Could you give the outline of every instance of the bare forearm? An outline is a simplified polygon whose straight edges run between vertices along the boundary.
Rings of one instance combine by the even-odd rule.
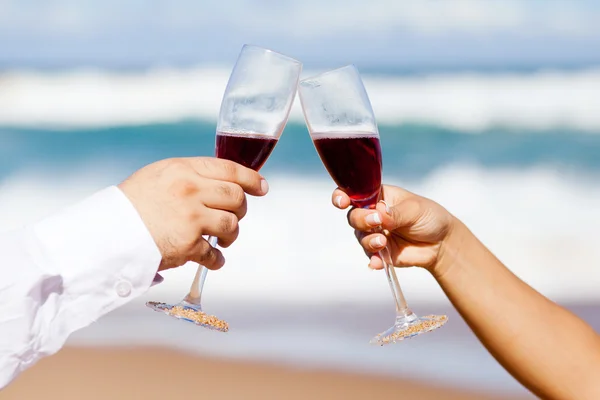
[[[445,247],[437,279],[450,300],[488,350],[515,378],[543,398],[554,399],[599,399],[600,393],[600,338],[589,325],[568,311],[547,299],[513,274],[461,223],[458,222]]]

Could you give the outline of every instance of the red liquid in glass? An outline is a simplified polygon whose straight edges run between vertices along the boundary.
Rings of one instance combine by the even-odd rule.
[[[270,136],[243,134],[233,134],[217,132],[216,141],[216,157],[230,160],[257,171],[263,166],[277,143],[277,139]]]
[[[359,207],[366,207],[377,203],[381,185],[382,160],[379,136],[373,135],[345,133],[343,135],[329,133],[327,134],[313,134],[314,144],[324,165],[335,182],[351,199],[354,206]]]

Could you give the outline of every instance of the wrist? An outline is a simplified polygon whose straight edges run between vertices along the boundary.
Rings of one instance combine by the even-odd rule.
[[[448,232],[440,244],[437,262],[435,264],[430,270],[435,279],[439,281],[441,279],[455,266],[460,258],[461,252],[465,247],[465,243],[471,234],[467,227],[458,219],[452,215],[452,220],[449,227]]]

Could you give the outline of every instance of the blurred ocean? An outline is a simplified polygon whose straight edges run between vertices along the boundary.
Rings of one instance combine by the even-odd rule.
[[[384,158],[384,181],[435,199],[463,220],[517,275],[554,300],[579,307],[600,305],[600,247],[596,244],[600,215],[600,69],[576,69],[559,71],[449,72],[401,74],[371,72],[363,77],[379,122]],[[346,224],[345,214],[330,206],[330,193],[335,187],[316,155],[296,101],[289,124],[262,173],[270,182],[271,192],[266,198],[250,199],[248,216],[242,221],[239,241],[226,251],[227,267],[207,277],[205,309],[227,319],[233,330],[223,337],[157,315],[142,306],[144,300],[176,301],[185,294],[196,270],[188,266],[165,274],[165,282],[136,302],[75,336],[74,341],[124,343],[161,342],[229,356],[272,357],[298,363],[311,361],[370,371],[424,377],[438,376],[440,381],[518,392],[522,391],[476,342],[455,313],[445,328],[406,343],[381,349],[368,347],[368,339],[392,323],[393,307],[384,274],[366,270],[367,261]],[[131,71],[76,70],[56,71],[13,70],[0,73],[0,229],[7,230],[34,220],[110,184],[116,184],[138,168],[161,158],[213,154],[216,117],[230,68],[202,68]],[[419,314],[450,312],[449,303],[433,279],[424,271],[414,269],[398,271],[409,304]]]

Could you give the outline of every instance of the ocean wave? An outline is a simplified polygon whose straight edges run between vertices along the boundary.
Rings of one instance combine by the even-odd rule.
[[[582,178],[537,167],[526,171],[515,169],[487,170],[465,165],[441,167],[424,179],[391,182],[435,199],[464,221],[516,274],[554,300],[563,301],[600,301],[600,249],[597,245],[597,228],[600,224],[600,186],[598,179]],[[313,179],[297,175],[272,173],[269,177],[271,192],[266,198],[249,198],[249,214],[242,222],[239,240],[224,252],[228,263],[223,270],[208,275],[206,299],[252,299],[304,304],[390,301],[390,295],[384,274],[367,270],[367,260],[346,223],[345,213],[330,206],[330,195],[334,185],[329,179]],[[0,219],[3,231],[35,220],[116,180],[121,174],[118,170],[106,171],[101,164],[51,178],[29,171],[12,175],[0,184]],[[427,272],[415,268],[398,271],[408,300],[418,313],[418,302],[447,303],[444,294]],[[163,300],[178,300],[188,288],[194,274],[192,265],[164,273],[166,281],[153,290],[153,297]]]
[[[469,133],[477,133],[497,127],[531,130],[565,128],[590,132],[600,132],[600,68],[575,71],[544,71],[528,74],[441,73],[421,76],[389,76],[365,75],[364,80],[368,90],[380,125],[419,124],[438,126]],[[90,70],[58,72],[11,71],[0,74],[0,126],[52,126],[65,128],[100,127],[174,122],[189,119],[216,120],[230,69],[218,67],[187,69],[155,69],[137,73]],[[292,121],[303,122],[299,101],[296,100],[290,117]],[[303,74],[310,77],[314,72],[308,71]]]
[[[534,131],[516,133],[506,129],[492,130],[480,135],[469,135],[453,130],[421,125],[402,125],[398,126],[380,126],[380,131],[384,164],[384,176],[399,176],[412,179],[421,179],[445,166],[468,162],[479,167],[494,170],[509,168],[529,169],[543,167],[573,174],[595,175],[600,172],[600,136],[572,130]],[[176,123],[66,130],[60,131],[44,128],[0,128],[0,180],[18,171],[38,166],[50,175],[58,175],[76,166],[83,167],[92,164],[119,165],[121,169],[136,168],[163,158],[214,155],[215,137],[215,122],[185,121]],[[268,175],[286,173],[303,174],[307,179],[327,177],[304,123],[290,122],[262,171]]]

